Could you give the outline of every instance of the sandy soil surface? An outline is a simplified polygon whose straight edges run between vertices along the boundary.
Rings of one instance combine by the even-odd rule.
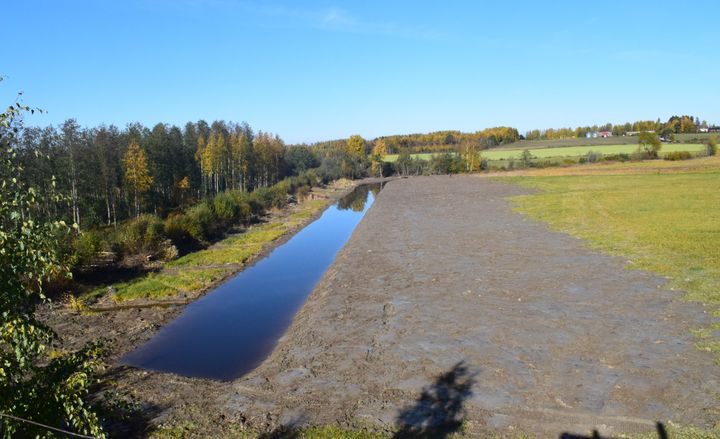
[[[492,430],[502,434],[524,431],[553,436],[566,431],[584,433],[595,427],[603,433],[652,429],[654,420],[708,426],[718,419],[719,370],[710,354],[694,348],[690,329],[711,320],[699,306],[678,300],[680,293],[662,289],[664,279],[648,273],[623,269],[626,261],[589,251],[582,242],[513,213],[505,197],[528,192],[521,188],[474,177],[440,176],[396,180],[388,183],[270,357],[254,373],[228,384],[113,366],[109,372],[114,390],[142,403],[142,416],[114,429],[119,437],[142,436],[148,424],[189,424],[198,436],[214,436],[230,427],[272,429],[280,425],[326,424],[391,431],[398,427],[411,434],[442,423],[450,432],[462,427],[471,433]],[[102,335],[115,338],[114,359],[143,342],[179,311],[163,308],[150,308],[82,316],[67,312],[52,314],[51,322],[71,345]]]
[[[710,320],[698,305],[680,302],[678,293],[663,289],[664,279],[650,273],[623,269],[627,261],[588,250],[582,242],[513,213],[506,198],[526,190],[480,178],[439,176],[397,180],[388,184],[320,283],[271,357],[252,373],[234,383],[217,402],[228,416],[256,426],[283,424],[334,424],[392,429],[398,423],[421,428],[437,423],[464,419],[471,430],[522,431],[554,435],[567,431],[583,433],[595,428],[606,434],[652,429],[655,421],[711,426],[718,418],[719,370],[710,354],[695,349],[689,329]]]

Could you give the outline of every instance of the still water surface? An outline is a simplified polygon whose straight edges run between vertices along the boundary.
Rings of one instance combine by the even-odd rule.
[[[381,185],[362,185],[330,207],[317,219],[292,237],[289,241],[273,250],[268,256],[240,273],[200,299],[188,305],[180,316],[160,330],[153,338],[120,360],[125,364],[141,368],[174,373],[186,376],[224,380],[233,380],[253,370],[269,355],[290,324],[293,318],[373,202]]]

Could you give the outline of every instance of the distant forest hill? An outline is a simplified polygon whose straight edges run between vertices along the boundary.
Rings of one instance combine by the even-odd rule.
[[[517,129],[512,127],[494,127],[471,133],[467,133],[455,130],[439,131],[427,133],[381,136],[372,141],[383,140],[388,154],[396,154],[406,148],[413,152],[441,152],[455,149],[459,145],[470,144],[479,145],[483,150],[507,145],[522,140],[554,140],[575,138],[621,136],[631,135],[644,131],[654,131],[662,137],[671,139],[674,134],[711,132],[720,132],[720,127],[714,126],[696,116],[683,115],[670,117],[666,122],[648,120],[616,124],[608,123],[601,125],[584,126],[573,128],[559,128],[537,129],[528,131],[522,136]],[[334,148],[344,148],[346,144],[346,138],[314,143],[312,146]]]
[[[523,138],[515,127],[494,127],[471,133],[465,133],[456,130],[440,131],[423,134],[419,133],[398,135],[382,136],[372,140],[373,144],[382,139],[388,154],[396,154],[406,148],[414,152],[429,152],[446,151],[459,145],[471,143],[486,148],[490,148],[515,142]],[[319,142],[309,146],[323,148],[344,148],[348,139],[338,139],[329,141]]]

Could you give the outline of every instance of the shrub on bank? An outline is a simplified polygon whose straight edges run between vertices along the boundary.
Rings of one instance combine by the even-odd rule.
[[[301,201],[302,200],[306,199],[309,195],[312,189],[309,185],[305,185],[296,189],[295,194],[296,199]]]
[[[143,214],[136,218],[125,222],[118,230],[117,241],[125,255],[154,253],[158,251],[161,247],[166,238],[163,221],[155,215],[149,214]]]
[[[563,164],[560,161],[551,159],[546,159],[544,160],[537,160],[533,162],[532,167],[537,168],[559,167]]]
[[[663,156],[664,160],[674,161],[691,159],[692,158],[692,154],[690,152],[686,151],[675,151],[667,153]]]
[[[166,234],[175,245],[182,248],[203,246],[215,234],[218,226],[218,219],[212,207],[214,203],[210,202],[201,202],[190,208],[184,213],[176,213],[169,216],[165,221],[164,226],[164,230]]]
[[[173,213],[165,219],[164,228],[165,232],[169,239],[177,246],[181,248],[198,245],[200,243],[194,237],[192,232],[190,229],[186,216],[182,213]]]
[[[270,189],[272,193],[272,197],[271,206],[277,208],[282,208],[287,204],[289,196],[294,192],[294,182],[289,179],[285,179],[272,186]]]
[[[250,194],[251,203],[254,205],[254,211],[258,214],[262,213],[264,210],[274,206],[281,206],[285,195],[277,190],[277,185],[269,187],[265,187],[257,189]]]
[[[595,163],[599,162],[603,160],[603,156],[602,153],[595,151],[589,151],[586,155],[586,159],[588,163]]]
[[[231,195],[236,206],[236,213],[235,222],[245,224],[249,223],[252,218],[253,213],[250,204],[248,194],[239,190],[235,190],[230,192]]]
[[[462,172],[464,169],[464,164],[461,157],[455,154],[447,153],[434,155],[432,156],[426,166],[428,173],[433,174],[456,174]]]
[[[267,209],[285,207],[293,195],[300,199],[308,195],[312,186],[319,185],[320,179],[315,171],[307,171],[297,176],[289,177],[271,186],[257,189],[249,193],[238,190],[231,190],[223,192],[210,199],[200,202],[182,212],[171,213],[163,222],[157,215],[144,214],[119,226],[116,231],[108,233],[100,230],[89,230],[78,236],[72,243],[67,253],[74,266],[88,265],[102,251],[112,251],[127,256],[152,254],[171,259],[177,256],[177,247],[186,250],[203,247],[236,224],[247,224],[256,216],[262,215]]]
[[[625,153],[617,153],[619,154],[614,154],[606,155],[605,158],[606,161],[617,161],[624,162],[629,161],[631,160],[631,156],[629,154]]]
[[[201,202],[189,208],[185,214],[185,224],[190,235],[198,242],[205,242],[215,235],[217,224],[217,217],[210,202]]]
[[[649,160],[651,157],[647,152],[643,151],[635,151],[630,156],[632,161]]]
[[[533,167],[533,161],[536,157],[527,149],[526,149],[524,150],[523,150],[520,156],[520,163],[523,168]]]
[[[212,206],[215,214],[219,222],[224,226],[229,226],[238,220],[239,206],[236,199],[230,191],[226,191],[215,196],[212,201]]]
[[[706,148],[706,155],[708,156],[712,156],[716,155],[718,151],[717,144],[717,138],[714,136],[712,136],[707,139]]]
[[[74,257],[72,261],[73,265],[79,266],[81,267],[90,265],[96,258],[99,253],[105,251],[109,251],[110,244],[107,238],[107,234],[100,230],[96,230],[92,229],[84,232],[77,236],[73,243],[73,249]]]

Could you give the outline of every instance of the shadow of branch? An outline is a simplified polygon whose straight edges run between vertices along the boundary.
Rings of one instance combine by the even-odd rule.
[[[447,372],[443,374],[432,384],[424,388],[420,396],[413,405],[402,410],[396,421],[401,427],[393,437],[397,439],[412,438],[444,438],[462,429],[464,414],[464,401],[472,395],[472,389],[477,373],[471,372],[464,361],[460,361]]]

